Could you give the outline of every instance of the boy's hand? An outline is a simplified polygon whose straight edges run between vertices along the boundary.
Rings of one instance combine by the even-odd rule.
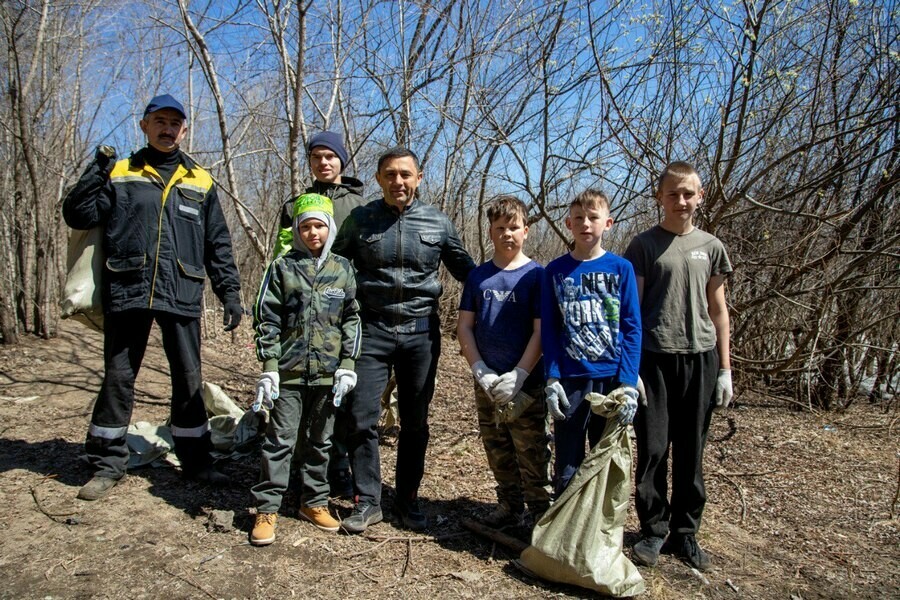
[[[516,367],[514,370],[499,376],[490,389],[489,392],[496,404],[505,403],[515,398],[522,387],[529,374],[526,370]]]
[[[638,396],[640,405],[646,407],[648,406],[647,396],[644,384],[640,376],[639,375],[636,388],[638,392]]]
[[[354,371],[343,369],[337,369],[334,376],[334,384],[332,389],[333,397],[333,405],[338,408],[341,404],[343,396],[350,392],[355,388],[357,381],[357,375]]]
[[[559,409],[567,410],[570,406],[565,390],[557,378],[550,378],[545,388],[546,404],[552,417],[557,420],[564,420],[567,416]]]
[[[255,412],[266,411],[271,410],[274,406],[274,400],[278,398],[279,394],[279,386],[280,380],[279,373],[270,371],[262,373],[257,382],[256,389],[257,392],[256,399],[251,408]]]
[[[619,423],[626,426],[632,422],[636,413],[638,405],[639,391],[634,387],[623,385],[613,391],[610,396],[614,397],[621,394],[623,402],[617,416]]]
[[[483,361],[476,361],[471,367],[472,373],[480,387],[491,396],[491,388],[499,378],[496,372],[487,367]]]
[[[732,377],[730,369],[720,369],[718,374],[715,391],[715,406],[718,408],[727,408],[731,403],[733,396]]]

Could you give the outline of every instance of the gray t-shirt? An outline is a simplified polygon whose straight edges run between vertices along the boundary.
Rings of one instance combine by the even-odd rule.
[[[708,313],[706,287],[712,276],[729,274],[733,270],[723,244],[714,236],[695,228],[688,234],[676,235],[658,225],[634,237],[624,255],[633,265],[636,275],[644,279],[641,307],[643,333],[642,346],[644,350],[662,353],[699,353],[711,350],[716,347],[716,332]]]

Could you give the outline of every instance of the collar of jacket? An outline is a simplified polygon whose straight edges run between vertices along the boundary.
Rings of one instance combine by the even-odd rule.
[[[143,148],[131,154],[130,160],[130,164],[137,168],[141,168],[146,165],[145,149]],[[181,163],[186,169],[191,170],[197,166],[196,163],[183,152],[178,150],[178,156]]]
[[[309,191],[330,197],[332,196],[332,191],[336,189],[343,189],[361,195],[365,185],[358,179],[348,176],[342,176],[342,180],[340,184],[336,183],[327,183],[316,180],[313,181],[312,185],[307,188],[307,192]]]
[[[421,205],[421,202],[416,195],[410,204],[406,207],[402,213],[397,208],[390,204],[382,197],[380,201],[380,205],[384,211],[389,212],[395,216],[399,216],[402,214],[407,214],[416,209]]]

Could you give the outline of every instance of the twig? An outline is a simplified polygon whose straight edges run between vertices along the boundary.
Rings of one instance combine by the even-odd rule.
[[[735,592],[739,592],[739,588],[729,579],[726,579],[725,584],[731,589]]]
[[[461,522],[464,527],[478,534],[488,538],[514,552],[517,556],[528,547],[528,544],[514,537],[492,528],[486,526],[469,518],[464,518]]]
[[[163,567],[164,572],[183,581],[184,582],[201,591],[213,600],[217,600],[217,597],[195,582],[186,576],[181,575],[173,572],[169,570],[165,567]]]
[[[406,577],[405,575],[411,562],[412,546],[412,539],[407,539],[407,551],[406,558],[403,569],[401,573],[400,578]]]
[[[420,536],[397,536],[371,535],[362,536],[367,540],[381,542],[395,542],[399,541],[404,542],[410,541],[414,542],[441,541],[470,535],[470,532],[457,532],[455,533],[445,534],[437,536],[424,535]]]
[[[74,511],[62,513],[49,513],[42,505],[37,495],[37,487],[48,481],[57,477],[56,473],[51,475],[48,475],[42,478],[42,480],[30,488],[31,495],[39,511],[46,516],[55,522],[65,524],[67,520],[60,520],[59,517],[66,517],[77,514],[77,511]]]
[[[770,471],[754,472],[725,472],[719,471],[715,473],[723,476],[734,477],[751,477],[762,476],[777,473],[777,470],[768,470]]]
[[[892,501],[890,513],[891,519],[893,519],[897,517],[896,507],[900,498],[900,458],[898,458],[898,471],[897,484],[893,501]]]
[[[727,474],[721,471],[717,471],[712,474],[720,476],[733,485],[738,493],[741,504],[741,512],[739,524],[743,524],[746,517],[747,509],[743,491],[739,484],[735,481]]]
[[[374,546],[362,551],[361,551],[347,555],[345,555],[345,558],[352,558],[363,555],[376,550],[386,544],[393,540],[389,538],[381,541]]]

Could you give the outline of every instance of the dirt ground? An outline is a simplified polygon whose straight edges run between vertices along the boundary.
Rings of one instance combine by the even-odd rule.
[[[296,500],[286,498],[275,545],[257,549],[246,542],[252,519],[248,489],[257,480],[257,457],[227,462],[223,467],[234,485],[218,490],[182,480],[177,470],[148,468],[134,471],[106,498],[93,504],[75,499],[78,488],[91,476],[78,457],[102,373],[102,337],[68,320],[54,340],[25,339],[18,347],[0,347],[0,502],[5,508],[0,519],[0,598],[543,598],[594,597],[585,590],[545,583],[522,574],[511,565],[512,553],[461,528],[460,519],[484,514],[493,508],[494,489],[477,431],[469,374],[453,340],[447,338],[430,420],[432,434],[421,495],[432,525],[425,535],[412,534],[386,521],[370,528],[366,536],[326,534],[295,518]],[[649,588],[644,598],[900,598],[900,521],[898,517],[898,402],[888,415],[859,400],[848,413],[819,415],[791,410],[785,403],[740,389],[736,406],[715,417],[706,456],[708,503],[699,539],[715,563],[703,579],[667,555],[655,569],[640,569]],[[257,372],[250,325],[244,323],[233,338],[225,333],[204,341],[204,378],[221,386],[238,404],[249,405]],[[138,381],[134,421],[164,422],[168,413],[169,382],[159,339],[154,336]],[[382,441],[386,506],[393,493],[394,438]],[[209,526],[212,511],[234,511],[234,529],[220,533]],[[637,521],[630,510],[625,546],[636,541]],[[345,517],[349,503],[336,501],[332,508]]]

